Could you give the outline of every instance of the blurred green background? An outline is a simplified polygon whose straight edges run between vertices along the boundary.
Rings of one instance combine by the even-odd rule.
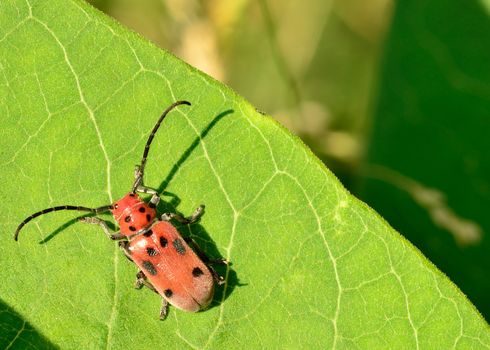
[[[351,192],[375,209],[456,283],[488,320],[490,316],[490,260],[489,256],[490,196],[490,1],[411,0],[407,2],[387,0],[313,0],[304,2],[287,0],[168,0],[90,0],[93,5],[187,62],[228,85],[255,105],[259,110],[271,115],[304,140]]]

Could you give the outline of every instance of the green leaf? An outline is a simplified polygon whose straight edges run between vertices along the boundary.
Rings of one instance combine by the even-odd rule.
[[[490,260],[487,255],[490,250],[490,218],[488,214],[490,203],[490,154],[488,110],[490,110],[490,58],[489,13],[480,2],[473,1],[461,3],[439,0],[428,2],[418,0],[400,3],[397,8],[393,27],[386,54],[379,105],[374,124],[368,162],[377,166],[368,166],[368,177],[361,195],[450,277],[475,304],[486,318],[490,318]]]
[[[224,86],[160,50],[79,1],[3,1],[0,6],[0,113],[2,120],[0,164],[2,171],[0,191],[4,204],[1,222],[4,232],[0,293],[4,301],[48,340],[36,347],[50,347],[49,342],[63,348],[229,348],[450,348],[490,347],[490,333],[486,323],[459,290],[373,211],[348,193],[315,156],[297,139]],[[234,263],[225,273],[228,283],[217,291],[213,308],[193,315],[173,309],[165,322],[158,321],[159,297],[148,290],[134,291],[132,286],[136,269],[96,227],[76,223],[71,212],[52,213],[27,224],[17,243],[11,237],[20,220],[35,211],[60,204],[104,205],[124,195],[131,187],[134,166],[139,161],[147,136],[162,110],[178,98],[192,101],[192,107],[180,107],[165,122],[152,147],[146,171],[146,184],[166,191],[164,210],[176,210],[186,215],[203,202],[207,211],[199,223],[188,230],[211,256],[224,256]]]

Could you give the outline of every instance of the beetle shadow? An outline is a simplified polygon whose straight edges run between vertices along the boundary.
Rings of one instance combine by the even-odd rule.
[[[60,226],[44,238],[37,243],[42,244],[46,244],[67,228],[75,224],[78,224],[80,219],[86,217],[91,217],[95,216],[93,215],[87,214],[89,215],[84,215],[71,219]],[[115,231],[117,228],[115,224],[109,219],[104,219],[108,226],[111,231]]]
[[[78,222],[79,218],[77,217],[78,218],[71,219],[65,223],[60,226],[52,232],[47,236],[40,241],[39,240],[39,244],[45,244],[52,240],[54,238],[60,233],[69,227]]]
[[[5,349],[13,348],[20,349],[60,349],[60,347],[52,342],[38,330],[35,328],[27,321],[13,308],[0,299],[0,324],[2,332],[0,339],[0,348]]]
[[[177,208],[182,200],[175,194],[165,190],[176,174],[195,149],[199,146],[201,140],[205,138],[216,124],[225,117],[231,115],[235,110],[229,109],[218,114],[213,119],[194,140],[173,166],[167,176],[156,190],[163,196],[170,197],[170,200],[161,201],[158,207],[158,212],[161,213],[169,212],[178,213]],[[196,243],[206,254],[211,260],[223,258],[211,237],[202,225],[198,222],[191,225],[183,225],[178,223],[174,223],[182,235],[187,237],[191,237]],[[229,262],[228,266],[216,264],[211,265],[220,276],[226,276],[226,281],[225,285],[219,286],[215,289],[215,296],[210,308],[217,306],[228,297],[237,286],[242,286],[235,271],[231,268],[232,262]],[[184,212],[179,214],[186,216]]]
[[[202,131],[194,140],[188,148],[184,152],[177,162],[173,166],[166,178],[165,178],[157,189],[158,193],[164,194],[166,188],[171,181],[175,175],[191,154],[197,147],[200,144],[201,140],[205,138],[210,131],[221,119],[234,113],[234,109],[229,109],[222,112],[215,116],[211,122]]]

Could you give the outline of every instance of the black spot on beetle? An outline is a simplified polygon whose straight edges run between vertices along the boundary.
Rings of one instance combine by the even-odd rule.
[[[146,237],[150,237],[153,233],[154,232],[150,229],[148,230],[144,233],[142,234]]]
[[[131,217],[130,216],[126,216],[124,220],[124,221],[128,223],[129,222],[131,221]]]
[[[185,248],[183,244],[181,239],[177,238],[172,242],[172,243],[177,252],[181,255],[184,255],[185,253]]]
[[[168,298],[172,297],[173,293],[171,289],[166,289],[164,292],[165,296]]]
[[[144,261],[142,262],[143,268],[147,271],[152,275],[157,275],[157,271],[154,265],[149,261]]]
[[[145,211],[145,208],[143,207],[139,207],[138,211],[142,213],[146,212]]]
[[[158,254],[158,253],[155,249],[151,247],[147,247],[146,250],[148,255],[150,256],[154,256]]]
[[[161,236],[159,239],[160,245],[165,248],[167,246],[168,242],[168,241],[165,237]]]
[[[129,226],[129,230],[134,232],[135,230],[136,232],[136,228],[133,226]]]
[[[130,193],[129,195],[130,197],[134,197],[136,195],[134,193]]]
[[[146,217],[147,221],[151,221],[151,215],[150,214],[146,214]]]
[[[202,270],[198,267],[196,267],[192,270],[192,274],[194,277],[198,277],[204,274]]]

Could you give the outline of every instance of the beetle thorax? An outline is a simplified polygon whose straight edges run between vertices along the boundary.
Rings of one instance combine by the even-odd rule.
[[[137,194],[130,193],[118,201],[114,203],[112,213],[120,228],[121,233],[128,236],[132,235],[150,226],[156,216],[156,209],[143,201]]]

